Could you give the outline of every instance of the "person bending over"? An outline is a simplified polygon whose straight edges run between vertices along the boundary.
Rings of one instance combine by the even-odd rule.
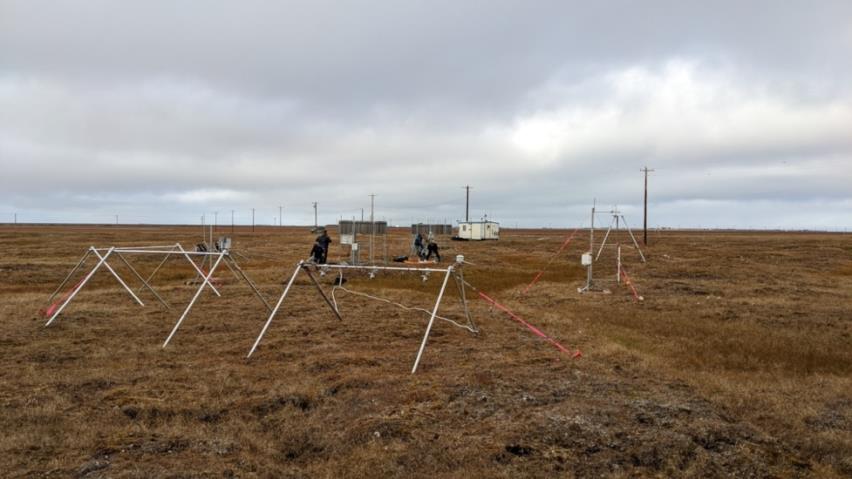
[[[439,252],[439,248],[436,242],[430,240],[427,247],[427,251],[426,260],[429,260],[434,253],[437,261],[440,262],[441,258]]]

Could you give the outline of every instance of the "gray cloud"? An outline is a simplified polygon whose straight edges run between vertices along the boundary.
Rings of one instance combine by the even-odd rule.
[[[137,222],[195,222],[203,212],[238,210],[243,221],[251,207],[261,208],[266,222],[285,204],[285,222],[311,222],[310,201],[321,201],[324,222],[359,214],[369,192],[379,193],[379,216],[405,220],[458,219],[463,213],[461,184],[474,184],[474,211],[514,225],[566,225],[584,216],[592,197],[639,214],[642,164],[658,168],[652,178],[652,224],[848,228],[852,198],[852,32],[852,5],[847,2],[606,2],[591,6],[578,2],[313,2],[300,5],[277,2],[0,2],[0,214],[47,221],[106,221],[116,213]],[[764,211],[781,205],[785,220],[768,220]],[[816,203],[828,214],[804,215]],[[728,215],[709,214],[715,204]]]

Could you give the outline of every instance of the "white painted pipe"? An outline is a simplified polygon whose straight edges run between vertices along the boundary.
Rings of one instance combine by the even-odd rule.
[[[182,246],[178,243],[176,245],[179,250],[186,258],[189,263],[193,266],[196,271],[201,277],[205,276],[203,272],[195,263],[189,256],[189,252],[185,251]],[[210,283],[207,283],[208,285],[217,296],[221,296],[217,289]]]
[[[227,251],[222,251],[216,261],[211,268],[208,275],[204,276],[204,280],[197,290],[194,296],[162,346],[164,348],[166,347],[174,335],[200,295],[205,286],[209,281],[221,261],[227,253]]]
[[[282,304],[304,263],[304,261],[300,261],[297,265],[295,270],[278,301],[262,329],[246,358],[250,358],[255,351],[274,317],[276,315]]]
[[[104,257],[102,257],[96,265],[84,278],[82,282],[73,290],[71,294],[61,306],[57,310],[45,325],[45,327],[49,326],[58,316],[76,295],[91,278],[113,251],[111,247],[107,252]],[[94,248],[90,249],[94,251]]]
[[[452,272],[453,268],[449,267],[446,274],[434,308],[420,347],[411,372],[413,375],[416,371],[422,355],[425,349],[426,344],[438,310],[440,304],[449,278]]]
[[[145,306],[141,300],[123,280],[115,271],[109,264],[104,257],[102,257],[98,251],[94,251],[94,254],[99,258],[104,258],[103,264],[116,279],[121,285],[134,299],[140,306]],[[115,252],[115,250],[112,251]]]

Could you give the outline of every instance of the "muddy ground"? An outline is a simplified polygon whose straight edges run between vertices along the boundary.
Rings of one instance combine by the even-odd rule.
[[[0,470],[4,477],[738,477],[850,477],[852,467],[852,234],[745,232],[652,232],[645,265],[630,247],[623,250],[626,269],[643,301],[637,302],[628,288],[616,284],[613,251],[607,248],[595,268],[602,292],[579,295],[586,278],[578,257],[588,246],[587,232],[579,233],[526,295],[521,292],[570,234],[559,230],[505,230],[500,242],[442,242],[445,262],[461,253],[472,263],[464,268],[467,280],[582,357],[570,357],[467,290],[479,335],[437,320],[417,374],[409,373],[429,316],[335,289],[343,321],[336,319],[306,277],[300,277],[251,361],[244,359],[268,315],[264,305],[226,268],[215,274],[222,298],[205,291],[167,348],[160,347],[194,292],[192,267],[172,259],[152,283],[171,308],[160,306],[149,291],[139,293],[146,306],[138,306],[106,271],[99,272],[49,328],[44,327],[48,297],[89,245],[197,244],[201,232],[189,227],[67,227],[0,226]],[[306,228],[264,228],[235,230],[234,257],[273,303],[297,261],[306,256],[313,238]],[[348,274],[345,288],[428,309],[433,305],[441,277],[381,273],[373,280],[362,274]],[[458,291],[449,287],[441,313],[452,319],[462,319]],[[388,255],[406,254],[410,237],[395,229],[388,241]],[[127,258],[145,277],[161,258]],[[332,261],[344,260],[348,253],[333,230]],[[119,260],[109,262],[136,289],[140,283]],[[331,274],[320,278],[327,293],[333,290]]]

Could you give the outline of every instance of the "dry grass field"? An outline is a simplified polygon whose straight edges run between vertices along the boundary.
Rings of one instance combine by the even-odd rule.
[[[567,232],[554,230],[505,231],[500,242],[443,242],[445,262],[461,252],[473,265],[464,267],[467,280],[583,356],[573,360],[472,294],[471,307],[480,335],[437,321],[417,375],[409,374],[428,316],[337,290],[343,322],[334,317],[305,277],[300,278],[252,360],[244,359],[268,314],[262,304],[225,268],[216,273],[222,297],[205,292],[168,347],[160,347],[194,291],[191,266],[174,259],[153,283],[173,309],[165,310],[144,290],[145,307],[138,307],[107,272],[101,270],[52,326],[44,328],[48,296],[89,246],[198,243],[199,227],[70,227],[3,226],[0,237],[0,476],[12,477],[852,477],[852,234],[743,232],[654,232],[644,265],[627,249],[626,266],[644,301],[634,302],[628,289],[607,283],[611,293],[577,294],[586,276],[578,257],[589,243],[582,233],[525,296],[519,293],[560,246]],[[272,302],[298,260],[308,255],[313,236],[305,228],[268,228],[234,233],[236,258]],[[441,283],[436,274],[424,283],[417,275],[381,274],[373,280],[355,273],[345,287],[429,309]],[[391,255],[407,253],[408,234],[396,229],[387,247]],[[459,317],[458,294],[450,287],[442,314]],[[605,255],[597,266],[600,277],[614,278],[614,259]],[[153,270],[158,259],[131,259],[144,275]],[[333,230],[332,261],[346,257]],[[138,284],[118,260],[110,263],[136,288]],[[332,277],[324,276],[324,287],[331,292]]]

